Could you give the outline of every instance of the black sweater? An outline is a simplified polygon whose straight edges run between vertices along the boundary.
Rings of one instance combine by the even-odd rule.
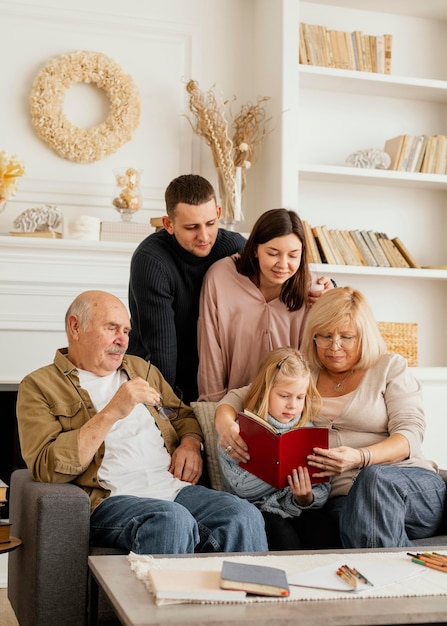
[[[214,262],[242,250],[246,240],[238,233],[219,229],[216,241],[209,255],[205,257],[198,257],[190,253],[180,246],[175,237],[163,229],[147,237],[136,249],[131,259],[129,290],[129,303],[132,330],[130,336],[128,352],[151,361],[161,372],[170,385],[181,390],[186,404],[198,398],[197,381],[198,357],[197,346],[197,327],[200,290],[205,273]]]

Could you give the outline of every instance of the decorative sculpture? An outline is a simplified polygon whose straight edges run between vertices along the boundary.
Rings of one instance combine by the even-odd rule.
[[[379,149],[371,148],[367,149],[355,151],[346,158],[346,163],[355,167],[361,168],[380,169],[388,169],[391,163],[391,158],[387,153]]]
[[[25,209],[14,221],[14,226],[18,231],[23,232],[50,231],[56,231],[62,225],[62,215],[59,209],[56,205],[50,205],[48,204],[43,207]]]

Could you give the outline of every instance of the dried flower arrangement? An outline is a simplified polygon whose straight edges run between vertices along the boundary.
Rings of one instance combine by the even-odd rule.
[[[104,54],[92,51],[81,50],[52,59],[36,76],[30,97],[31,120],[39,136],[45,141],[62,157],[69,160],[84,163],[94,162],[112,154],[125,143],[130,140],[139,123],[140,115],[140,98],[138,89],[131,76],[127,75],[118,64]],[[104,91],[110,101],[110,113],[105,121],[89,129],[79,128],[73,125],[66,116],[63,109],[65,94],[70,87],[79,82],[92,83]]]
[[[226,117],[227,100],[219,104],[213,88],[205,92],[201,91],[196,81],[190,79],[185,87],[190,97],[189,107],[194,119],[194,123],[190,120],[193,129],[196,134],[203,137],[211,149],[214,163],[218,173],[218,179],[222,205],[222,217],[227,220],[234,220],[243,218],[236,212],[234,203],[237,168],[241,168],[242,176],[242,192],[246,186],[246,172],[257,160],[263,139],[270,131],[268,127],[271,118],[266,117],[265,104],[270,97],[258,97],[256,104],[244,104],[237,115],[231,115],[231,104],[236,98],[234,97],[229,106],[231,119],[230,124]]]
[[[25,168],[23,162],[14,155],[10,155],[8,152],[4,151],[0,151],[0,204],[5,202],[16,194],[18,183],[18,178],[25,174]]]

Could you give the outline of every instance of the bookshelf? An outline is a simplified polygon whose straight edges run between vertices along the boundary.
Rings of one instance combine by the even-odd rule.
[[[331,229],[384,231],[390,238],[398,236],[421,265],[446,267],[442,269],[385,268],[319,264],[314,266],[315,271],[332,276],[340,285],[350,284],[366,293],[378,320],[418,323],[419,345],[419,376],[436,371],[436,380],[447,390],[447,334],[444,321],[447,302],[447,249],[443,241],[447,230],[447,175],[350,168],[344,161],[353,151],[369,148],[383,149],[386,140],[400,134],[447,134],[447,4],[432,0],[421,3],[392,0],[281,0],[272,8],[267,0],[257,0],[257,43],[256,52],[261,70],[256,77],[258,92],[278,94],[275,112],[280,120],[277,130],[268,139],[260,174],[265,182],[259,186],[259,204],[265,208],[282,205],[293,208],[312,226],[324,224]],[[391,75],[298,64],[299,50],[299,22],[317,24],[347,32],[358,30],[375,35],[391,33],[393,37]],[[272,44],[265,50],[265,38],[267,34]]]

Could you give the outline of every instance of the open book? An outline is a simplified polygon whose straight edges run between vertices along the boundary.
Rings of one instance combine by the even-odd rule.
[[[313,475],[321,470],[307,466],[307,456],[312,453],[314,447],[328,448],[328,428],[306,427],[294,429],[281,434],[265,420],[246,408],[243,413],[238,414],[240,434],[249,447],[250,460],[245,463],[241,463],[241,467],[273,486],[279,489],[287,486],[287,477],[293,469],[300,466],[307,467],[313,483],[322,482],[327,482],[330,478],[314,478]]]

